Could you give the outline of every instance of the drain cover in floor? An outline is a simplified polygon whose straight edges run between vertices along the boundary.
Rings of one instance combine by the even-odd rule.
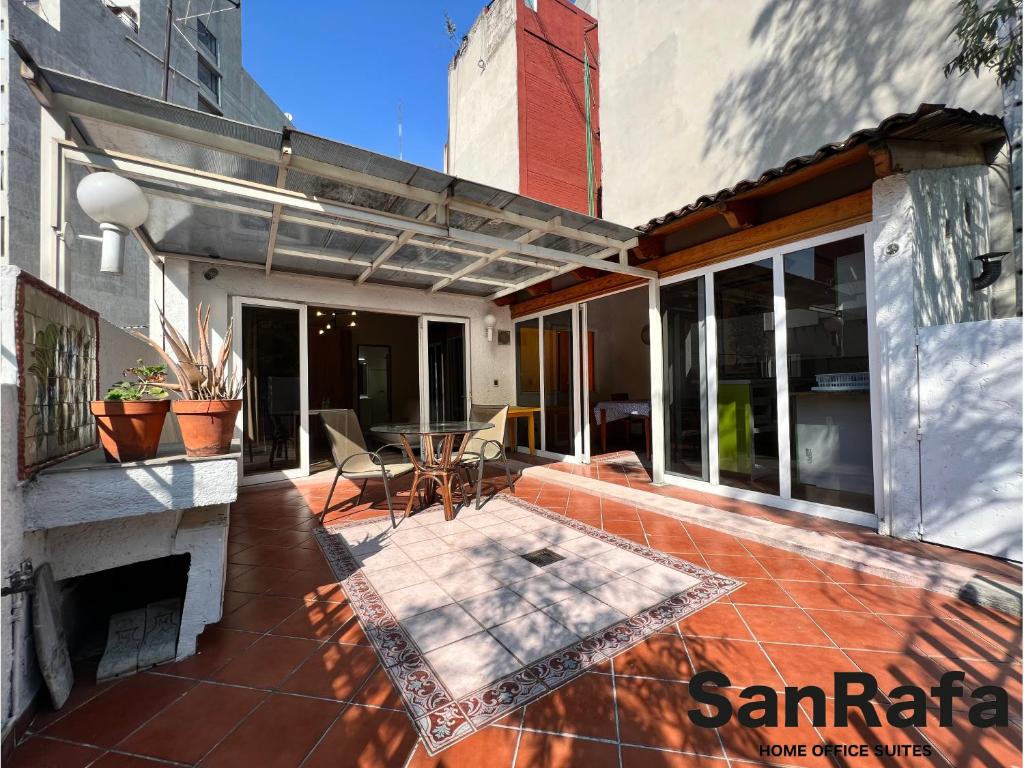
[[[543,548],[520,556],[531,563],[539,567],[543,567],[565,559],[564,556],[558,554],[547,548]]]

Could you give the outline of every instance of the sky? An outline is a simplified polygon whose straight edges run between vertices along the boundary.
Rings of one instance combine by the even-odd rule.
[[[484,6],[487,0],[297,0],[246,0],[242,3],[243,65],[301,130],[397,157],[400,153],[397,116],[401,105],[403,129],[402,156],[408,161],[441,170],[447,130],[447,67],[460,41]],[[456,39],[449,39],[445,27],[446,11],[457,26]]]

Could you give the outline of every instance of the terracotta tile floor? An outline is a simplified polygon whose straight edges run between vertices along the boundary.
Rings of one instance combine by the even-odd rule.
[[[224,620],[201,635],[198,656],[110,684],[98,685],[84,672],[64,712],[39,712],[23,736],[14,758],[17,766],[361,766],[623,766],[722,767],[761,764],[831,765],[828,759],[770,761],[758,752],[761,744],[838,742],[931,745],[937,751],[931,760],[862,758],[834,764],[864,768],[875,765],[1020,766],[1021,716],[1021,621],[996,612],[691,525],[614,500],[525,477],[516,484],[519,497],[746,581],[740,590],[433,758],[424,753],[397,696],[310,534],[331,478],[323,474],[295,483],[244,489],[233,509]],[[694,706],[685,683],[695,670],[716,668],[731,676],[734,698],[745,685],[822,685],[829,691],[833,670],[864,670],[875,674],[883,691],[904,683],[932,684],[944,670],[964,669],[969,690],[983,684],[1000,684],[1009,690],[1013,723],[1006,729],[937,728],[934,719],[923,730],[868,729],[861,724],[815,729],[804,715],[800,728],[752,730],[730,725],[716,731],[693,727],[685,713]],[[339,490],[329,519],[358,518],[385,513],[377,491],[359,509],[347,506],[357,491],[350,484]],[[627,467],[614,482],[649,484],[640,473]]]

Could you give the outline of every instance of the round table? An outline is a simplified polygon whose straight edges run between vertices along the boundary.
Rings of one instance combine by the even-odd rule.
[[[372,432],[399,434],[405,451],[414,468],[414,477],[404,515],[408,517],[411,513],[416,494],[421,482],[425,481],[431,484],[428,496],[439,493],[444,509],[445,521],[454,520],[453,493],[452,482],[458,478],[458,470],[466,447],[472,435],[491,426],[490,422],[464,421],[438,421],[433,422],[390,424],[377,425],[370,428]],[[422,456],[413,450],[409,441],[409,436],[418,436],[421,441]]]

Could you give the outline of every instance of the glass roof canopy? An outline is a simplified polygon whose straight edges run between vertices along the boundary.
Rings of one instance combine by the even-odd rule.
[[[150,199],[150,215],[136,235],[153,259],[180,258],[272,271],[291,272],[497,299],[581,266],[651,279],[656,273],[627,264],[626,252],[636,244],[636,230],[293,129],[273,130],[247,125],[27,64],[21,74],[44,106],[70,121],[76,140],[61,144],[63,160],[85,170],[111,170],[137,181]]]

